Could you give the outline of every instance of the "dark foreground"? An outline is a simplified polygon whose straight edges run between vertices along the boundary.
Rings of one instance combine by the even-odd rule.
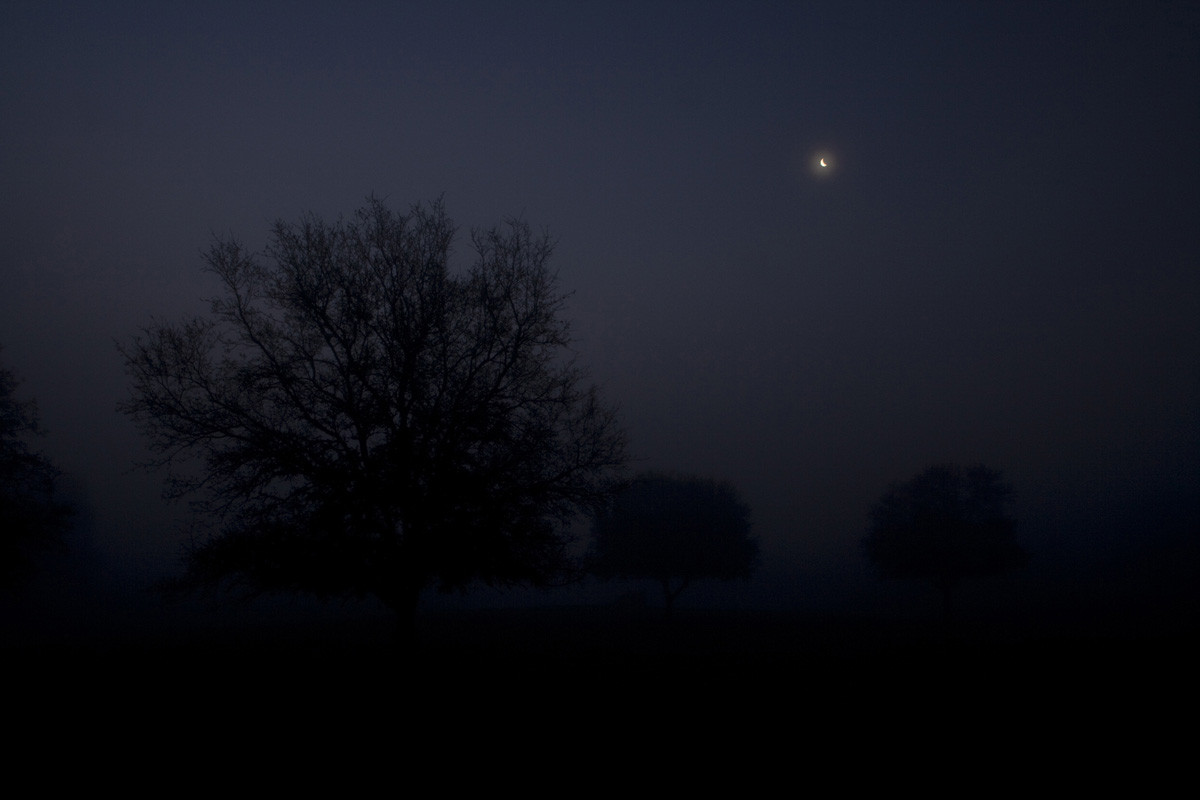
[[[1151,775],[1164,776],[1187,741],[1171,732],[1193,722],[1197,709],[1195,637],[1189,633],[1154,637],[966,632],[950,638],[937,629],[874,620],[753,612],[683,612],[669,623],[651,612],[625,613],[607,607],[431,613],[422,616],[413,645],[399,645],[383,621],[200,633],[120,642],[52,644],[6,652],[12,726],[25,731],[51,730],[57,747],[67,740],[134,750],[214,748],[233,758],[249,758],[265,742],[322,754],[390,748],[398,759],[485,747],[494,753],[512,748],[535,760],[547,749],[600,760],[698,746],[705,752],[771,755],[773,770],[803,763],[810,770],[859,760],[864,771],[879,753],[928,759],[975,758],[1009,770],[1085,758],[1098,770],[1112,757],[1156,759]],[[707,755],[687,768],[705,769]]]
[[[48,694],[119,695],[127,702],[207,696],[233,710],[267,700],[296,704],[368,697],[379,703],[394,695],[411,708],[534,702],[637,708],[656,703],[729,705],[752,711],[757,704],[818,706],[834,701],[853,706],[955,699],[985,704],[998,698],[1051,700],[1094,692],[1110,697],[1163,691],[1197,674],[1196,636],[1186,633],[1151,636],[985,630],[965,624],[950,636],[937,625],[863,618],[760,611],[680,611],[669,621],[654,609],[629,611],[602,607],[546,608],[425,612],[411,641],[400,641],[386,618],[197,629],[166,634],[47,643],[5,650],[7,667],[24,673],[25,687]]]

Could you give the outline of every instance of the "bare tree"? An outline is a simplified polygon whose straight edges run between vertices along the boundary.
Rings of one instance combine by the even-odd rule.
[[[553,243],[519,221],[472,234],[473,264],[465,274],[452,274],[448,261],[456,231],[439,201],[398,215],[374,197],[350,218],[328,223],[310,215],[296,224],[277,221],[264,254],[250,254],[236,239],[216,240],[205,261],[224,289],[207,316],[176,325],[152,324],[122,350],[132,382],[132,397],[123,407],[149,437],[162,465],[173,465],[171,495],[196,495],[221,522],[217,533],[189,552],[189,579],[210,583],[232,578],[253,589],[303,591],[324,595],[374,595],[396,612],[401,626],[409,625],[425,587],[460,588],[477,579],[492,584],[551,582],[568,563],[566,522],[604,501],[624,461],[624,435],[571,356],[568,325],[561,317],[565,298],[548,266]]]
[[[1023,565],[1028,557],[1014,537],[1015,523],[1006,510],[1014,494],[1001,473],[983,466],[964,468],[952,465],[935,465],[905,483],[893,485],[871,509],[869,531],[863,542],[866,555],[882,577],[928,581],[941,593],[945,620],[949,622],[953,593],[964,579],[998,574]]]
[[[601,578],[647,578],[661,585],[668,616],[679,594],[697,579],[748,579],[757,565],[758,543],[751,535],[750,510],[732,484],[697,477],[644,473],[628,483],[594,519],[592,548],[589,557],[589,569]]]
[[[35,568],[35,557],[38,552],[61,545],[73,511],[71,506],[58,500],[54,492],[61,473],[45,456],[31,448],[30,439],[42,434],[35,404],[31,401],[19,401],[15,396],[17,379],[9,369],[0,368],[0,519],[3,532],[0,536],[0,582],[9,583],[28,576]]]

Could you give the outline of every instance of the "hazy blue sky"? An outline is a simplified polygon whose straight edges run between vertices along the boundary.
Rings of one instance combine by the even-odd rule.
[[[583,360],[622,412],[640,465],[731,479],[751,503],[764,551],[764,576],[743,595],[755,602],[833,602],[873,591],[858,549],[869,506],[888,486],[939,460],[982,462],[1006,472],[1018,491],[1022,533],[1037,557],[1025,581],[1053,573],[1064,596],[1126,580],[1135,594],[1168,572],[1185,585],[1195,573],[1200,476],[1200,22],[1196,3],[869,2],[83,3],[5,2],[0,12],[0,359],[22,376],[50,431],[44,445],[88,499],[97,564],[120,583],[163,571],[178,550],[153,477],[126,472],[142,451],[130,425],[113,408],[127,390],[115,344],[152,318],[203,312],[209,291],[199,256],[214,231],[261,243],[274,218],[349,213],[372,191],[399,207],[441,195],[463,230],[517,214],[552,233]],[[821,178],[809,169],[818,151],[834,166]]]

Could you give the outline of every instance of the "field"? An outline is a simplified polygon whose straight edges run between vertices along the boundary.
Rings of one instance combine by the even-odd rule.
[[[1190,686],[1197,665],[1192,634],[1140,637],[973,629],[968,625],[949,636],[937,625],[860,617],[761,611],[680,610],[668,621],[659,610],[604,607],[553,607],[512,609],[431,611],[420,615],[412,642],[398,642],[390,619],[374,616],[254,626],[198,628],[117,639],[46,644],[6,652],[6,661],[23,686],[44,696],[85,701],[120,697],[132,707],[168,700],[237,712],[257,705],[399,703],[411,711],[456,707],[460,713],[518,707],[578,707],[608,714],[622,708],[632,714],[653,706],[721,708],[738,713],[788,707],[808,713],[827,709],[952,711],[966,706],[1002,710],[1047,708],[1057,704],[1121,703],[1150,695],[1163,699]]]

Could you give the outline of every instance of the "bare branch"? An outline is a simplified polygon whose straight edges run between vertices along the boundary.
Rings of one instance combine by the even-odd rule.
[[[563,519],[595,507],[614,485],[624,462],[624,435],[571,358],[569,328],[561,316],[564,298],[548,265],[554,246],[548,236],[534,237],[523,221],[472,234],[476,262],[465,275],[453,275],[447,266],[455,229],[439,201],[398,215],[374,198],[349,218],[327,223],[313,216],[275,224],[263,254],[249,254],[236,239],[215,240],[204,261],[223,286],[208,316],[176,325],[154,323],[121,349],[133,386],[132,398],[122,407],[148,436],[162,463],[175,469],[176,488],[199,494],[209,509],[228,517],[222,534],[193,554],[207,575],[235,573],[286,588],[372,593],[394,604],[430,582],[461,586],[470,581],[549,581],[564,562]],[[286,569],[263,566],[271,558],[292,565]]]

